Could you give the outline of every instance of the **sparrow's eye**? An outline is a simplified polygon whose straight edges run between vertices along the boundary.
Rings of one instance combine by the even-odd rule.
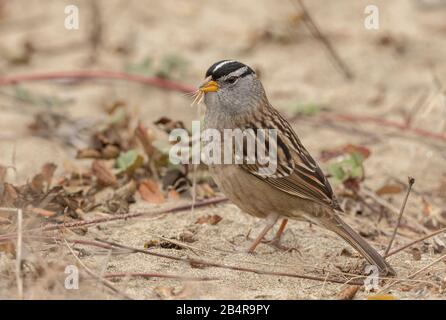
[[[234,84],[238,79],[238,77],[234,77],[236,76],[232,77],[228,77],[230,78],[226,79],[226,82],[230,84]]]

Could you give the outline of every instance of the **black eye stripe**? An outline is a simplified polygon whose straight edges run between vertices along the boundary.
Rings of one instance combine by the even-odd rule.
[[[227,82],[231,84],[236,82],[236,81],[240,78],[236,76],[232,76],[224,80]]]
[[[207,77],[211,76],[213,80],[217,80],[228,75],[233,72],[241,68],[242,68],[246,67],[247,69],[243,74],[239,76],[240,78],[253,73],[255,72],[248,66],[244,64],[237,61],[224,60],[216,63],[211,66],[206,73],[206,77]],[[227,61],[231,62],[223,63]],[[223,65],[220,64],[224,63]]]

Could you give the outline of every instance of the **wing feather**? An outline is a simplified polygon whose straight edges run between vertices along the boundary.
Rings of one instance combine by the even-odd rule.
[[[329,183],[319,166],[302,144],[294,131],[286,120],[274,108],[270,107],[265,109],[271,114],[266,118],[271,119],[267,129],[276,129],[277,135],[277,169],[275,173],[271,175],[265,175],[260,172],[261,165],[257,163],[253,164],[240,164],[244,170],[262,180],[277,189],[287,193],[290,195],[305,199],[342,211],[340,207]],[[251,123],[250,127],[255,130],[263,126],[258,122]],[[268,140],[265,144],[266,148],[270,148],[273,142]]]

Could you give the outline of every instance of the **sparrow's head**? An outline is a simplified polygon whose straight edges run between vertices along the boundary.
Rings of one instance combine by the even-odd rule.
[[[215,63],[207,70],[205,82],[200,86],[199,90],[204,93],[204,101],[208,109],[217,109],[231,114],[238,113],[242,113],[258,106],[261,100],[265,95],[263,87],[255,72],[248,66],[240,62],[233,60],[224,60]]]

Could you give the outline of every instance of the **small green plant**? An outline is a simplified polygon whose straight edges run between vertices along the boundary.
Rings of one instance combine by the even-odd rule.
[[[119,173],[125,172],[130,174],[143,165],[144,161],[144,158],[135,150],[133,149],[126,152],[120,154],[116,161],[116,166],[118,170],[118,174]]]
[[[340,161],[333,162],[329,164],[328,170],[331,176],[334,178],[335,182],[342,183],[348,180],[353,179],[361,179],[364,175],[363,165],[364,157],[359,153],[356,152],[349,154],[344,158]]]

